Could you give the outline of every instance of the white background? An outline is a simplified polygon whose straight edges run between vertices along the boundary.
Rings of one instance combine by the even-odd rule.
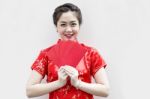
[[[149,70],[150,62],[149,64],[150,56],[150,38],[150,1],[148,0],[81,0],[26,0],[0,0],[0,80],[0,98],[7,99],[28,99],[26,96],[25,89],[26,83],[31,71],[30,68],[33,62],[39,53],[41,49],[45,48],[53,44],[57,41],[58,37],[52,19],[52,15],[54,8],[61,4],[68,2],[72,2],[81,8],[83,16],[83,23],[78,40],[86,44],[94,47],[99,50],[100,54],[104,57],[108,65],[106,69],[110,83],[111,88],[109,97],[106,99],[150,99],[149,89],[150,79],[149,74],[150,76]],[[35,98],[36,99],[48,99],[47,95]],[[103,99],[98,97],[94,99]]]

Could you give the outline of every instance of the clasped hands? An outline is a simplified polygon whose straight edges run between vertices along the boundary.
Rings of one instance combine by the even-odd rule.
[[[79,75],[77,70],[75,68],[68,65],[64,65],[66,66],[61,66],[58,71],[58,79],[59,81],[62,85],[63,87],[65,85],[67,81],[67,77],[69,76],[71,81],[71,85],[72,85],[77,88],[79,87],[80,80],[78,79],[78,75]]]

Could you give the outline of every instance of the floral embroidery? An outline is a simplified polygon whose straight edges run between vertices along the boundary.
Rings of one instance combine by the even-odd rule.
[[[79,77],[78,78],[83,81],[89,83],[91,83],[91,73],[92,75],[102,66],[106,64],[100,56],[95,49],[81,45],[83,46],[88,50],[85,54],[85,56],[84,56],[76,67],[79,73]],[[56,65],[46,57],[46,53],[48,52],[48,49],[45,50],[43,50],[38,57],[32,66],[32,70],[33,69],[39,72],[44,78],[44,75],[47,75],[47,82],[51,82],[57,80],[58,78],[57,70],[58,72],[59,67]],[[51,93],[49,99],[93,99],[93,95],[87,93],[78,89],[77,89],[70,84],[70,82],[69,80],[65,86]]]

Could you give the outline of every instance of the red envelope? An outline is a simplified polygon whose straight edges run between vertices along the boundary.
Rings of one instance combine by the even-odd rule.
[[[77,42],[72,41],[68,40],[70,41],[61,41],[59,42],[55,45],[51,49],[48,53],[48,56],[51,61],[58,66],[69,65],[75,67],[76,67],[85,54],[87,50],[80,44]]]

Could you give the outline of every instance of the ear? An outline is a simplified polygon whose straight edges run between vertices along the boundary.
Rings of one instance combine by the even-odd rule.
[[[56,31],[58,34],[58,29],[56,27]]]

